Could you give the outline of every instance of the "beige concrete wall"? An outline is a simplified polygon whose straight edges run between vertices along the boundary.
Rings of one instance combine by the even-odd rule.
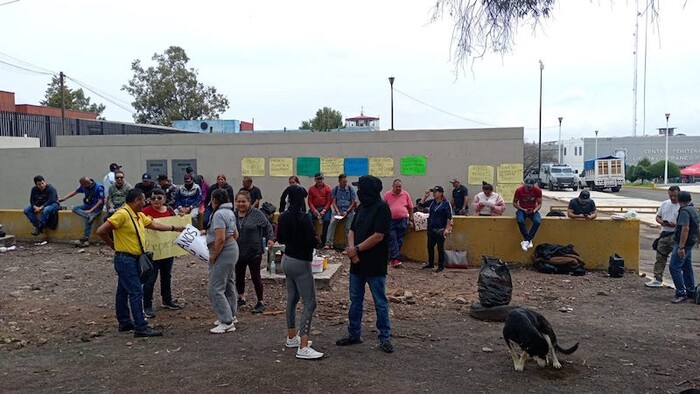
[[[2,136],[0,139],[0,149],[17,148],[40,148],[40,142],[39,138],[27,137],[16,137]]]
[[[394,177],[402,178],[406,189],[414,199],[421,197],[424,190],[436,184],[442,184],[448,191],[451,187],[448,182],[452,177],[467,178],[467,165],[498,165],[504,163],[522,163],[523,128],[499,128],[494,129],[432,130],[360,133],[341,133],[235,134],[81,136],[58,137],[57,147],[28,150],[20,149],[6,149],[0,154],[1,184],[10,187],[0,187],[0,208],[21,209],[27,204],[33,176],[40,174],[57,188],[60,197],[77,187],[79,177],[88,176],[100,182],[108,170],[109,163],[116,162],[124,166],[127,181],[133,185],[139,181],[148,160],[168,159],[169,173],[172,159],[197,159],[198,170],[211,184],[218,173],[226,174],[229,182],[237,189],[241,181],[241,159],[245,157],[295,157],[307,156],[330,157],[393,157],[395,165],[395,176],[382,178],[386,191]],[[255,177],[254,183],[262,189],[264,199],[278,206],[280,194],[287,185],[286,177],[266,177]],[[399,159],[407,155],[425,155],[428,159],[426,176],[402,176],[399,172]],[[305,187],[313,183],[312,177],[299,177]],[[81,204],[77,196],[63,204],[68,206]],[[334,186],[337,180],[328,176],[326,182]],[[481,186],[469,186],[471,196]]]

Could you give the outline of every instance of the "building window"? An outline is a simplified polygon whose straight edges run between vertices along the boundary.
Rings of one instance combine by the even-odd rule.
[[[568,155],[567,154],[567,149],[568,148],[564,147],[564,156]]]

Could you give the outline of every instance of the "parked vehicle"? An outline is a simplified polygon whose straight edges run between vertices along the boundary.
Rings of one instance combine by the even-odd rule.
[[[613,156],[608,156],[584,161],[584,170],[580,175],[579,182],[582,187],[587,187],[591,190],[602,190],[608,188],[613,192],[619,192],[625,181],[625,167],[623,159]]]
[[[543,163],[539,173],[539,186],[542,188],[546,187],[551,191],[559,189],[571,188],[575,191],[578,191],[579,183],[576,176],[578,171],[573,169],[567,164]]]

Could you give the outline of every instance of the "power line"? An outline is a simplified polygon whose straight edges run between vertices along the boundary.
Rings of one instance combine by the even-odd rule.
[[[394,88],[395,91],[404,96],[419,103],[435,110],[457,118],[471,122],[483,125],[494,127],[499,127],[499,126],[471,119],[458,115],[436,107],[411,96],[399,90]]]
[[[117,97],[97,88],[86,83],[69,76],[66,77],[75,83],[79,84],[89,90],[96,93],[96,94],[99,93],[103,96],[109,97],[113,100],[118,102],[130,108],[131,104],[125,101],[124,101]]]
[[[116,106],[125,111],[128,112],[133,115],[134,113],[132,109],[127,107],[124,105],[119,103],[115,100],[104,95],[83,84],[76,80],[68,76],[65,77],[91,92]]]
[[[27,68],[1,60],[0,59],[0,63],[7,65],[11,67],[26,71],[31,73],[45,75],[54,75],[54,73],[38,71]]]

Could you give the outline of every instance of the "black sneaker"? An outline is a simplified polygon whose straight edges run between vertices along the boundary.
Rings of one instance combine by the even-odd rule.
[[[163,333],[160,331],[149,327],[144,331],[135,331],[134,333],[134,337],[156,337],[163,336]]]
[[[262,301],[258,301],[255,306],[251,312],[254,314],[259,314],[263,312],[266,308],[265,304]]]
[[[32,236],[38,236],[42,231],[40,227],[38,226],[34,228],[34,229],[31,233]]]
[[[352,345],[359,344],[363,342],[361,338],[362,337],[349,335],[336,341],[336,345],[339,346],[347,346]]]
[[[424,269],[430,269],[434,268],[434,264],[431,264],[429,263],[425,265],[421,268]]]
[[[134,328],[133,324],[128,324],[130,325],[120,325],[118,329],[119,332],[126,332],[134,330]]]
[[[156,316],[156,314],[153,307],[151,306],[149,307],[144,307],[144,315],[148,318],[155,318]]]
[[[237,307],[240,307],[246,305],[246,300],[241,298],[238,298],[237,303]]]
[[[163,308],[173,310],[178,310],[182,309],[181,305],[180,305],[173,301],[171,301],[167,303],[163,303],[162,306]]]
[[[444,267],[440,266],[436,269],[436,273],[437,271],[438,273],[443,271],[444,269]]]
[[[78,241],[77,245],[80,247],[85,247],[89,246],[89,240],[86,238],[82,238]]]
[[[394,352],[394,348],[393,345],[389,339],[388,339],[384,341],[381,341],[379,346],[380,350],[381,350],[386,353],[392,353]]]

